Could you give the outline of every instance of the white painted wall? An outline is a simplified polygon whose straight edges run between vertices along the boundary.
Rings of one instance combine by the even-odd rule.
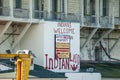
[[[46,59],[46,57],[44,58],[45,60],[44,59],[45,63],[44,61],[45,65],[43,66],[47,66],[48,69],[56,72],[75,72],[79,70],[79,63],[80,57],[79,59],[80,51],[80,37],[79,39],[80,35],[80,25],[79,23],[63,22],[52,22],[46,21],[44,27],[44,54],[47,54],[48,55]],[[55,59],[55,37],[54,37],[56,34],[61,35],[68,35],[74,39],[70,39],[70,49],[71,57],[73,60],[69,61],[69,69],[68,66],[66,64],[68,63],[65,61],[70,59]],[[74,69],[70,66],[77,66],[77,69],[73,70]],[[74,31],[67,32],[66,33],[67,29],[71,29]],[[65,26],[59,26],[60,23],[61,25],[61,23]],[[50,59],[53,61],[53,65],[52,62],[51,63],[49,59]],[[67,66],[67,68],[64,67]],[[77,58],[75,58],[76,56]],[[52,68],[53,66],[53,70]],[[75,60],[76,59],[76,62]]]
[[[102,78],[102,80],[120,80],[120,78]]]
[[[10,35],[4,35],[0,37],[0,53],[6,53],[6,50],[10,49],[11,51],[11,46],[12,38],[10,36],[7,40],[6,38]],[[0,25],[0,34],[4,29],[4,25]],[[9,31],[8,29],[7,33],[9,33],[11,32],[11,28],[9,28]],[[5,39],[6,39],[6,40],[5,41]],[[5,32],[5,33],[6,33],[6,32]]]
[[[66,80],[101,80],[101,74],[99,73],[68,73],[64,74],[68,77]]]
[[[27,49],[33,51],[33,52],[36,56],[35,60],[34,58],[34,63],[46,67],[50,65],[51,66],[55,68],[52,69],[53,68],[49,69],[51,68],[48,69],[56,72],[64,72],[68,71],[66,72],[72,71],[70,72],[77,71],[79,70],[80,62],[79,64],[80,60],[79,56],[80,54],[80,34],[79,36],[80,32],[79,33],[80,29],[80,24],[78,23],[72,23],[66,22],[62,22],[63,24],[67,23],[70,24],[70,28],[67,28],[67,26],[60,27],[61,26],[58,26],[58,24],[59,22],[46,21],[42,23],[41,23],[37,25],[37,24],[31,26],[30,28],[24,36],[20,42],[20,49]],[[70,40],[70,47],[71,57],[71,61],[70,58],[68,59],[67,60],[69,60],[69,63],[66,62],[66,60],[66,59],[61,59],[62,60],[56,59],[55,58],[55,40],[54,36],[55,34],[64,35],[70,35],[73,39]],[[72,32],[66,33],[62,33],[64,34],[57,32],[59,33],[55,33],[54,30],[55,29],[60,29],[58,28],[61,27],[60,28],[61,30],[66,29],[73,29],[73,34]],[[49,63],[49,59],[53,59],[53,65],[50,61]],[[56,67],[58,68],[56,68],[54,67],[56,66],[54,65],[60,65]],[[46,59],[46,54],[48,55]],[[69,64],[69,67],[66,65]],[[67,66],[67,69],[64,67]],[[54,62],[54,61],[58,61],[56,62]],[[76,70],[75,68],[76,66]],[[73,69],[74,67],[74,71]]]
[[[24,36],[20,42],[20,49],[25,49],[23,50],[27,49],[30,50],[35,54],[36,58],[34,58],[34,62],[35,64],[44,65],[43,61],[44,62],[43,54],[44,52],[43,53],[44,44],[44,40],[43,36],[44,38],[43,34],[44,36],[43,30],[44,32],[43,27],[43,23],[39,23],[41,24],[36,24],[32,25],[25,35]]]

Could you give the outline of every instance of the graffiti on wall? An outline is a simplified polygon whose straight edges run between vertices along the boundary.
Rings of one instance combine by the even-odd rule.
[[[58,22],[57,25],[58,26],[53,29],[55,36],[55,49],[56,47],[55,52],[56,52],[55,55],[56,58],[69,58],[70,56],[69,57],[70,53],[70,43],[71,41],[69,40],[73,40],[73,36],[70,34],[75,34],[75,29],[73,28],[71,23],[69,22]]]
[[[70,52],[70,40],[69,35],[55,35],[55,58],[69,58]]]
[[[62,23],[64,22],[60,22],[57,24],[57,28],[54,28],[54,33],[57,34],[75,34],[75,30],[72,26],[70,22],[66,22]]]
[[[68,59],[64,59],[56,58],[58,59],[49,57],[49,55],[47,54],[45,54],[45,59],[46,57],[45,61],[46,59],[46,64],[45,68],[48,69],[57,69],[62,70],[60,69],[68,70],[77,71],[75,70],[79,69],[80,63],[80,56],[77,54],[75,54]]]

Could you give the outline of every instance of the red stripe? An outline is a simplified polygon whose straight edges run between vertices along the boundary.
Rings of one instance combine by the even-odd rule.
[[[71,49],[69,48],[55,48],[58,49]]]

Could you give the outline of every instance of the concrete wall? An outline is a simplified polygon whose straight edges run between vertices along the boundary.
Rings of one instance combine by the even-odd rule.
[[[1,80],[15,80],[13,79],[0,79]]]
[[[102,80],[120,80],[120,78],[102,78]]]
[[[67,80],[64,78],[28,78],[28,80]],[[8,79],[4,78],[1,78],[0,80],[16,80],[13,78],[6,78]]]
[[[80,13],[80,0],[74,0],[76,1],[72,0],[68,0],[68,7],[67,5],[68,9],[68,13]]]
[[[41,24],[36,24],[32,25],[25,35],[24,36],[20,42],[20,49],[24,49],[23,50],[25,49],[30,50],[35,54],[36,58],[34,58],[34,62],[35,64],[44,65],[43,61],[44,62],[43,54],[44,52],[43,53],[44,44],[43,46],[44,42],[44,38],[43,34],[44,36],[43,30],[44,32],[43,27],[43,23],[39,23]]]
[[[30,78],[27,80],[67,80],[64,78],[32,78],[34,79]]]
[[[117,39],[119,39],[120,33],[119,35],[120,31],[118,30],[114,30],[108,35],[110,36],[105,36],[103,40],[102,41],[103,46],[105,47],[108,52],[109,50],[109,52],[111,56],[112,57],[118,59],[120,59],[119,55],[120,49],[119,50],[120,46],[120,40]],[[100,36],[98,34],[98,32],[96,32],[93,38],[93,39],[90,40],[88,44],[83,51],[82,53],[81,51],[81,59],[84,60],[94,60],[95,58],[94,46],[95,42],[99,39]],[[81,39],[80,37],[81,44],[80,42],[81,46],[80,44],[81,48],[85,42],[87,39],[87,38],[91,32],[91,30],[87,29],[83,29],[79,32],[81,32]],[[103,52],[99,54],[103,54],[101,56],[103,60],[109,60],[104,51],[101,51]],[[117,40],[119,41],[118,42],[113,49],[111,49]],[[104,35],[104,32],[100,34],[103,34],[103,35],[101,35],[102,37]],[[99,44],[96,45],[99,46]]]
[[[114,6],[115,10],[114,8],[114,13],[115,17],[119,17],[119,0],[115,0]]]
[[[80,38],[78,37],[80,37],[79,33],[80,35],[79,28],[80,30],[79,23],[62,22],[54,22],[50,21],[46,21],[42,23],[41,23],[37,25],[36,23],[36,25],[32,25],[25,35],[24,36],[20,42],[20,49],[27,49],[32,51],[36,56],[36,58],[34,58],[34,63],[45,67],[47,69],[59,72],[67,72],[65,71],[70,72],[68,71],[74,72],[79,71],[79,69],[80,63],[79,65],[80,59],[80,48],[79,50],[80,44]],[[70,45],[69,52],[70,50],[69,54],[70,56],[66,59],[60,59],[60,61],[57,57],[56,59],[57,52],[56,47],[57,42],[55,42],[55,35],[62,35],[60,36],[65,35],[63,36],[68,35],[70,36],[69,40],[71,40],[67,43]],[[74,71],[72,66],[71,68],[71,65],[76,65],[77,67],[77,69],[76,67]],[[71,61],[69,61],[69,65],[65,60],[70,60],[71,58]],[[74,43],[75,41],[76,43],[76,44]],[[52,59],[52,63],[51,61]],[[64,62],[64,66],[63,64]],[[65,67],[66,66],[68,67]]]
[[[99,73],[68,73],[64,74],[68,77],[66,80],[101,80],[101,74]]]
[[[3,6],[5,7],[9,7],[9,1],[5,0],[3,0]]]
[[[67,12],[70,13],[75,13],[79,14],[81,11],[81,7],[80,9],[81,4],[80,6],[81,2],[80,0],[74,0],[76,1],[70,0],[66,1],[68,2],[67,5],[67,10],[68,8]],[[118,17],[119,15],[118,10],[119,12],[119,0],[115,0],[114,3],[115,7],[114,11],[115,17]],[[44,5],[44,10],[48,10],[50,6],[50,12],[51,11],[53,10],[51,9],[52,7],[52,0],[50,0],[50,5],[49,7],[48,5],[48,1],[46,0],[44,0],[44,4],[43,7]],[[29,0],[22,0],[22,9],[29,9]],[[111,16],[112,12],[111,14],[112,10],[112,0],[109,0],[109,11],[108,9],[109,13],[109,16]],[[87,6],[86,4],[87,10],[87,14],[90,15],[90,0],[87,0]],[[100,16],[102,16],[103,10],[103,0],[100,0]],[[9,1],[5,0],[4,2],[4,6],[7,7],[9,7]],[[58,9],[58,12],[60,12],[60,6],[61,8],[60,3],[61,5],[60,0],[58,2],[58,7],[57,5]],[[14,2],[13,4],[15,8],[15,1],[16,0],[13,0]],[[41,8],[41,0],[39,4],[40,6],[40,10]],[[33,1],[33,10],[34,8],[34,0]]]

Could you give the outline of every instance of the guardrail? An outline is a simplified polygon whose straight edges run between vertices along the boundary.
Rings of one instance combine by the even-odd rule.
[[[52,20],[57,20],[70,21],[80,22],[80,14],[78,13],[66,13],[68,14],[61,12],[50,12],[52,13],[48,14],[47,19]]]
[[[110,28],[113,26],[112,21],[112,17],[108,16],[103,16],[101,17],[100,18],[100,25],[101,27]]]
[[[8,7],[0,7],[0,16],[10,16],[10,8]]]
[[[13,11],[13,16],[17,18],[29,18],[29,10],[27,9],[19,9],[15,8]]]
[[[69,21],[73,21],[80,22],[80,14],[74,13],[67,13],[67,14],[60,12],[51,12],[49,13],[46,11],[33,10],[33,18],[39,19],[52,20],[56,20]]]
[[[97,26],[97,24],[96,15],[90,15],[88,16],[84,16],[84,25],[89,26],[93,26],[91,27],[96,26]]]
[[[120,25],[120,18],[119,17],[115,17],[114,20],[114,24],[116,25]]]

